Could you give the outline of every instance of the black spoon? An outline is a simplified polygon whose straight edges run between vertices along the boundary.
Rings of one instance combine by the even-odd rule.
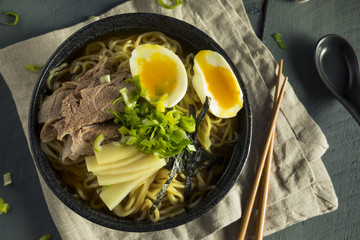
[[[315,56],[315,63],[320,77],[325,85],[345,107],[355,119],[360,126],[360,78],[358,61],[355,52],[348,41],[338,35],[330,34],[321,38],[316,45]]]

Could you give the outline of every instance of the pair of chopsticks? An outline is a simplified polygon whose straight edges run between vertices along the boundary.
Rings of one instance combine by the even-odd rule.
[[[273,150],[275,135],[276,123],[281,103],[284,93],[286,84],[288,80],[286,76],[280,90],[283,62],[282,58],[280,61],[276,87],[276,91],[273,109],[273,118],[269,129],[268,136],[266,142],[256,174],[254,182],[252,187],[251,192],[246,205],[245,211],[242,218],[241,225],[238,236],[238,239],[241,240],[245,239],[247,229],[257,193],[260,183],[262,177],[263,180],[261,190],[259,205],[258,215],[255,233],[255,239],[262,239],[263,237],[265,219],[269,185],[271,165],[273,154]]]

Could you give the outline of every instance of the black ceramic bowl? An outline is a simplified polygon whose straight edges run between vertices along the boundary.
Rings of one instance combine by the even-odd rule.
[[[248,156],[250,146],[252,130],[252,124],[251,111],[245,86],[239,73],[232,61],[220,46],[206,34],[193,26],[176,19],[161,15],[145,13],[135,13],[113,16],[93,23],[79,30],[70,37],[55,51],[46,64],[42,72],[36,85],[32,96],[29,115],[29,132],[31,148],[38,170],[48,186],[59,199],[69,208],[81,216],[97,224],[113,229],[134,232],[146,232],[166,229],[178,226],[193,220],[206,212],[212,208],[227,194],[234,184],[243,168]],[[92,209],[88,204],[81,200],[74,197],[72,193],[59,178],[51,166],[45,155],[40,148],[40,133],[41,127],[37,122],[37,116],[41,97],[46,91],[45,83],[50,70],[58,66],[86,44],[87,43],[102,36],[110,34],[147,32],[150,31],[159,31],[171,37],[188,46],[197,52],[202,49],[207,49],[219,52],[229,63],[237,77],[244,94],[244,108],[238,113],[240,138],[236,144],[234,151],[230,160],[227,165],[224,173],[218,182],[215,189],[208,193],[201,203],[195,207],[175,217],[155,223],[143,221],[137,222],[128,219],[116,217],[109,214],[104,211]]]

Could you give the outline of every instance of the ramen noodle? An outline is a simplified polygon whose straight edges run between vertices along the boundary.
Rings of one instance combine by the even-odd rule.
[[[148,32],[143,34],[135,34],[128,36],[112,37],[87,44],[83,52],[72,62],[62,64],[57,68],[51,70],[46,86],[51,91],[58,89],[64,81],[76,81],[97,64],[100,57],[106,56],[110,64],[110,74],[129,69],[129,60],[133,51],[137,46],[148,43],[162,46],[170,50],[179,56],[185,67],[188,79],[188,86],[185,97],[174,107],[186,115],[190,114],[188,105],[194,105],[198,115],[203,105],[191,84],[193,75],[194,53],[186,53],[179,42],[159,32]],[[223,170],[222,166],[213,165],[210,169],[202,168],[196,169],[192,182],[192,188],[190,199],[186,200],[184,194],[186,179],[186,173],[177,173],[168,187],[164,196],[152,215],[148,212],[167,179],[169,178],[170,170],[162,168],[142,184],[133,190],[113,209],[112,213],[120,217],[125,217],[140,220],[148,220],[155,222],[175,216],[197,205],[204,198],[205,194],[215,187],[217,181]],[[42,147],[53,167],[59,175],[66,186],[72,190],[75,196],[86,201],[94,208],[108,210],[99,196],[101,189],[94,174],[87,170],[83,155],[75,164],[65,165],[59,159],[63,147],[63,142],[56,140],[51,142],[42,143]],[[218,118],[207,112],[199,127],[197,137],[200,144],[210,153],[221,154],[223,149],[233,145],[238,137],[235,127],[236,118]]]

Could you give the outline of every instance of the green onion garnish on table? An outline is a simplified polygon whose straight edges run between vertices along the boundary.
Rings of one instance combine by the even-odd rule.
[[[183,2],[180,0],[175,0],[175,4],[173,5],[169,5],[164,3],[163,0],[157,0],[158,4],[167,9],[173,9],[182,4]]]
[[[7,203],[5,203],[4,198],[3,200],[0,196],[0,214],[4,213],[6,214],[9,208],[9,204]]]
[[[287,48],[281,39],[281,34],[279,33],[274,34],[272,35],[278,45],[281,49],[287,49]]]
[[[3,174],[4,184],[4,186],[10,185],[12,183],[11,174],[10,172]]]
[[[52,236],[51,234],[47,234],[38,239],[41,240],[49,240],[53,237]]]
[[[18,22],[19,17],[18,16],[15,12],[9,11],[8,12],[4,12],[3,14],[13,16],[15,18],[13,22],[0,21],[0,23],[10,26],[16,25]]]
[[[37,73],[41,72],[39,71],[45,66],[43,65],[37,65],[39,66],[35,65],[26,65],[25,68],[32,72]]]

